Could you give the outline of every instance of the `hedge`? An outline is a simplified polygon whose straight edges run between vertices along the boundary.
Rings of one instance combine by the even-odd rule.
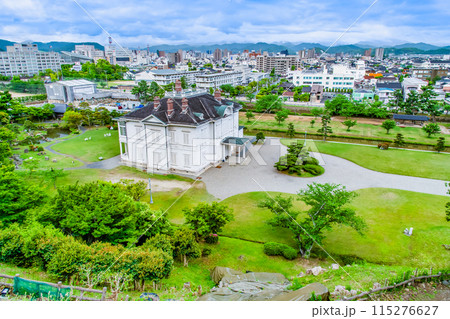
[[[285,244],[273,242],[269,242],[264,244],[264,253],[269,256],[282,256],[288,260],[292,260],[296,258],[298,253],[295,249]]]

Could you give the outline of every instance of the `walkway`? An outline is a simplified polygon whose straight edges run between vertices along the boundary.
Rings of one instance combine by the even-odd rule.
[[[320,160],[325,169],[325,173],[320,176],[309,178],[304,178],[282,174],[276,171],[273,165],[278,160],[279,156],[286,153],[286,147],[280,144],[279,138],[267,138],[264,145],[254,147],[252,153],[246,161],[248,165],[231,166],[225,163],[221,168],[211,168],[201,176],[206,185],[208,192],[219,199],[223,199],[241,193],[261,191],[275,191],[295,194],[301,189],[312,182],[323,183],[333,183],[345,185],[350,190],[356,190],[366,188],[391,188],[437,195],[446,195],[447,189],[444,181],[383,173],[367,169],[339,157],[323,154],[312,154]]]

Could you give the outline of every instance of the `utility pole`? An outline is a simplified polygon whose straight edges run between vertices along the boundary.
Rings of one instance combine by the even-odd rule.
[[[150,204],[153,204],[152,192],[151,185],[151,180],[149,177],[148,181],[149,185],[150,199]]]

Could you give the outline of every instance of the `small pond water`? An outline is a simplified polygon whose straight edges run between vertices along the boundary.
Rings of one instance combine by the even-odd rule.
[[[56,138],[68,136],[70,134],[70,130],[66,129],[56,128],[48,128],[47,131],[46,138],[50,140]]]

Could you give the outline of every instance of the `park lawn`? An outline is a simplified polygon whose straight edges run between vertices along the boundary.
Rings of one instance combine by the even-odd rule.
[[[120,153],[118,138],[118,130],[110,130],[106,128],[98,128],[96,129],[91,129],[75,137],[70,138],[51,147],[52,149],[58,152],[74,156],[75,157],[87,162],[94,162],[99,161],[99,157],[103,157],[103,159],[107,159],[119,155]],[[111,136],[105,137],[105,133],[111,133]],[[90,136],[91,140],[85,141],[85,138],[89,138]]]
[[[307,141],[307,145],[311,151],[315,151],[344,158],[356,164],[369,169],[381,172],[402,175],[412,176],[443,180],[447,181],[450,180],[450,153],[443,153],[419,151],[415,151],[403,149],[395,149],[381,150],[374,146],[358,145],[340,143],[316,141]],[[281,142],[286,145],[291,141],[286,139]]]
[[[398,126],[391,130],[389,134],[386,133],[386,130],[379,125],[358,123],[356,126],[352,127],[349,132],[341,122],[334,120],[330,123],[333,133],[331,134],[342,136],[378,138],[394,140],[397,133],[403,134],[405,141],[413,143],[417,142],[420,143],[435,144],[438,139],[443,134],[438,134],[429,138],[428,138],[426,133],[419,127],[402,127]],[[313,128],[309,125],[309,120],[314,117],[308,117],[308,121],[301,121],[305,117],[290,115],[287,120],[280,125],[273,119],[274,115],[270,114],[265,114],[264,117],[259,118],[257,113],[255,118],[248,122],[245,116],[245,113],[241,113],[240,118],[240,124],[254,130],[274,129],[286,131],[288,123],[293,123],[295,131],[299,134],[303,134],[304,132],[317,134],[320,127],[320,118],[315,118],[316,122]],[[446,145],[450,145],[450,141],[446,140]]]
[[[34,159],[38,159],[36,170],[46,170],[51,168],[56,169],[61,169],[73,167],[79,167],[83,165],[83,163],[74,159],[69,156],[66,156],[54,154],[44,149],[45,155],[38,155],[39,152],[32,152],[24,153],[24,149],[28,149],[28,146],[16,146],[14,151],[13,149],[13,154],[18,154],[22,160],[28,159],[31,157]],[[28,170],[23,166],[20,168],[23,170]],[[50,160],[45,160],[46,155]],[[44,146],[44,144],[39,144],[40,146]],[[52,161],[56,159],[56,163]]]
[[[359,236],[356,232],[347,227],[334,227],[323,244],[323,248],[333,256],[356,256],[370,262],[383,264],[410,265],[418,267],[444,266],[448,257],[448,253],[441,245],[447,243],[450,238],[450,230],[445,219],[445,203],[449,201],[448,197],[389,189],[373,189],[357,190],[358,196],[351,205],[368,225],[368,231],[364,237]],[[265,223],[271,216],[270,211],[257,208],[257,203],[264,198],[264,194],[256,192],[236,195],[222,201],[234,209],[235,221],[227,225],[222,232],[223,235],[260,242],[277,241],[296,247],[289,230],[269,226]],[[404,236],[402,232],[407,227],[414,227],[413,237]],[[314,251],[317,255],[327,256],[317,246]],[[304,209],[301,202],[296,202],[296,209]]]

